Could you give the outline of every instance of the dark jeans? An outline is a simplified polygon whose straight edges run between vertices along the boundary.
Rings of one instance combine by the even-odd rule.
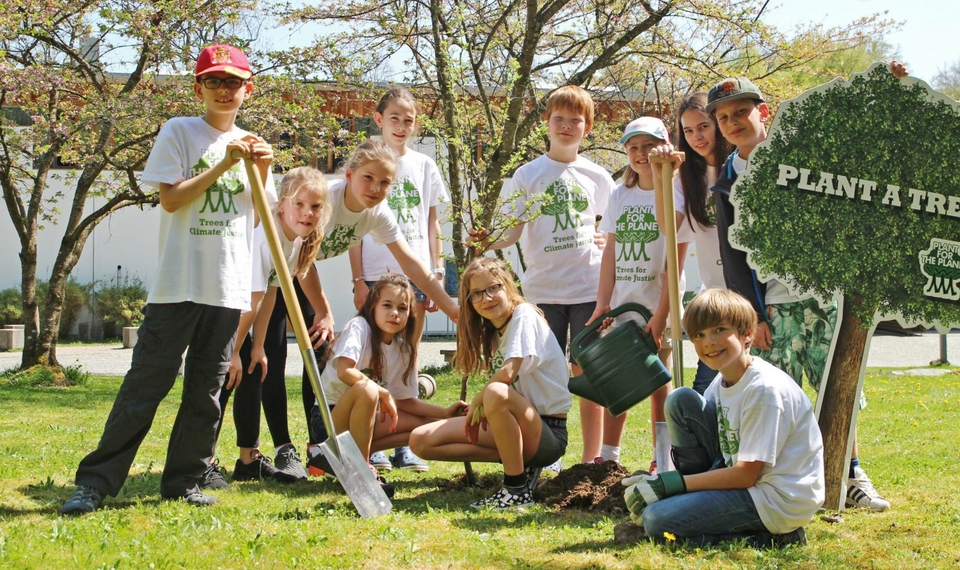
[[[122,487],[139,447],[150,428],[159,405],[174,385],[185,349],[186,357],[181,404],[172,430],[160,486],[161,495],[168,498],[178,497],[199,491],[198,480],[213,458],[220,415],[219,394],[225,378],[234,344],[241,311],[189,302],[170,304],[149,304],[144,308],[145,319],[138,332],[138,342],[133,351],[131,367],[121,384],[97,449],[82,459],[76,474],[76,484],[91,486],[111,496],[116,496]]]
[[[718,371],[712,369],[705,365],[702,361],[698,360],[698,365],[694,381],[692,386],[693,390],[702,396],[712,381],[716,378]]]

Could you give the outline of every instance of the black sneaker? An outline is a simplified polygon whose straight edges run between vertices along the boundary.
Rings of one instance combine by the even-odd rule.
[[[386,482],[384,478],[378,475],[376,478],[381,487],[388,499],[393,499],[395,492],[395,487],[393,484]]]
[[[104,497],[103,493],[94,487],[83,485],[79,485],[75,492],[63,505],[59,512],[64,515],[78,515],[91,513],[97,509],[102,505]]]
[[[322,452],[308,459],[308,469],[309,475],[317,477],[327,476],[328,477],[336,478],[336,474],[334,472],[332,467]]]
[[[392,484],[386,482],[384,478],[379,475],[376,468],[372,465],[368,465],[375,479],[380,485],[381,488],[384,492],[388,499],[392,499],[395,493],[395,486]]]
[[[214,497],[205,494],[199,491],[182,496],[168,497],[162,497],[166,500],[174,501],[175,500],[183,502],[193,506],[211,506],[217,504],[218,500]]]
[[[279,482],[284,483],[292,483],[307,479],[307,473],[299,456],[295,448],[292,444],[287,444],[276,450],[275,465],[276,472],[273,477]]]
[[[232,481],[244,481],[257,480],[267,478],[273,478],[278,471],[271,463],[270,459],[261,454],[256,456],[250,464],[245,464],[238,458],[232,477]]]
[[[219,461],[215,458],[201,476],[199,483],[200,490],[212,490],[228,488],[229,484],[225,479],[224,474],[219,465]]]
[[[515,495],[503,487],[488,498],[473,503],[469,506],[476,509],[491,508],[495,510],[506,510],[516,508],[532,506],[535,502],[531,492],[525,489],[522,493]]]

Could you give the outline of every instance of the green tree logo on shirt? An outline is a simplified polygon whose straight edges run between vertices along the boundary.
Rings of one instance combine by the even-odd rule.
[[[200,213],[215,213],[219,212],[237,214],[238,210],[235,205],[233,196],[244,191],[244,185],[242,181],[235,177],[235,173],[239,173],[239,169],[235,165],[205,190],[205,198]],[[199,173],[210,169],[211,165],[206,157],[201,157],[192,170]]]
[[[717,410],[720,449],[726,460],[727,467],[733,467],[733,456],[739,452],[740,437],[739,436],[739,430],[733,430],[730,425],[729,418],[729,408],[718,405]]]
[[[322,259],[327,259],[338,256],[346,251],[351,246],[355,236],[355,225],[347,225],[337,224],[333,229],[323,240],[321,246]]]
[[[932,237],[930,241],[930,249],[919,252],[919,261],[922,274],[928,279],[922,291],[925,296],[954,301],[960,300],[960,247],[960,243]]]
[[[572,181],[560,178],[548,187],[546,193],[552,200],[542,208],[542,212],[555,217],[554,233],[583,225],[578,214],[587,210],[588,202],[583,190]]]
[[[421,204],[421,197],[415,185],[408,179],[404,179],[395,181],[391,188],[388,198],[388,206],[392,209],[396,211],[398,222],[403,224],[416,222],[416,217],[413,209]]]
[[[620,251],[617,257],[617,261],[651,261],[646,251],[646,244],[656,241],[659,237],[659,229],[652,206],[626,206],[622,215],[617,219],[615,235],[616,241],[620,246]]]

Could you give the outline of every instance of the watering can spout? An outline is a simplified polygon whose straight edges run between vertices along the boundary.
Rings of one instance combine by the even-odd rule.
[[[581,397],[601,405],[605,405],[604,400],[595,389],[584,373],[569,380],[569,391],[573,394]]]

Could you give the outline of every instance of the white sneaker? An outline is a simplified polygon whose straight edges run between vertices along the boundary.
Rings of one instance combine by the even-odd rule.
[[[847,508],[868,508],[872,511],[878,512],[890,509],[890,503],[879,495],[868,476],[862,468],[856,467],[854,472],[856,477],[848,479],[848,486],[845,504]]]
[[[549,465],[543,468],[543,469],[547,471],[551,471],[559,474],[562,469],[562,458]]]

